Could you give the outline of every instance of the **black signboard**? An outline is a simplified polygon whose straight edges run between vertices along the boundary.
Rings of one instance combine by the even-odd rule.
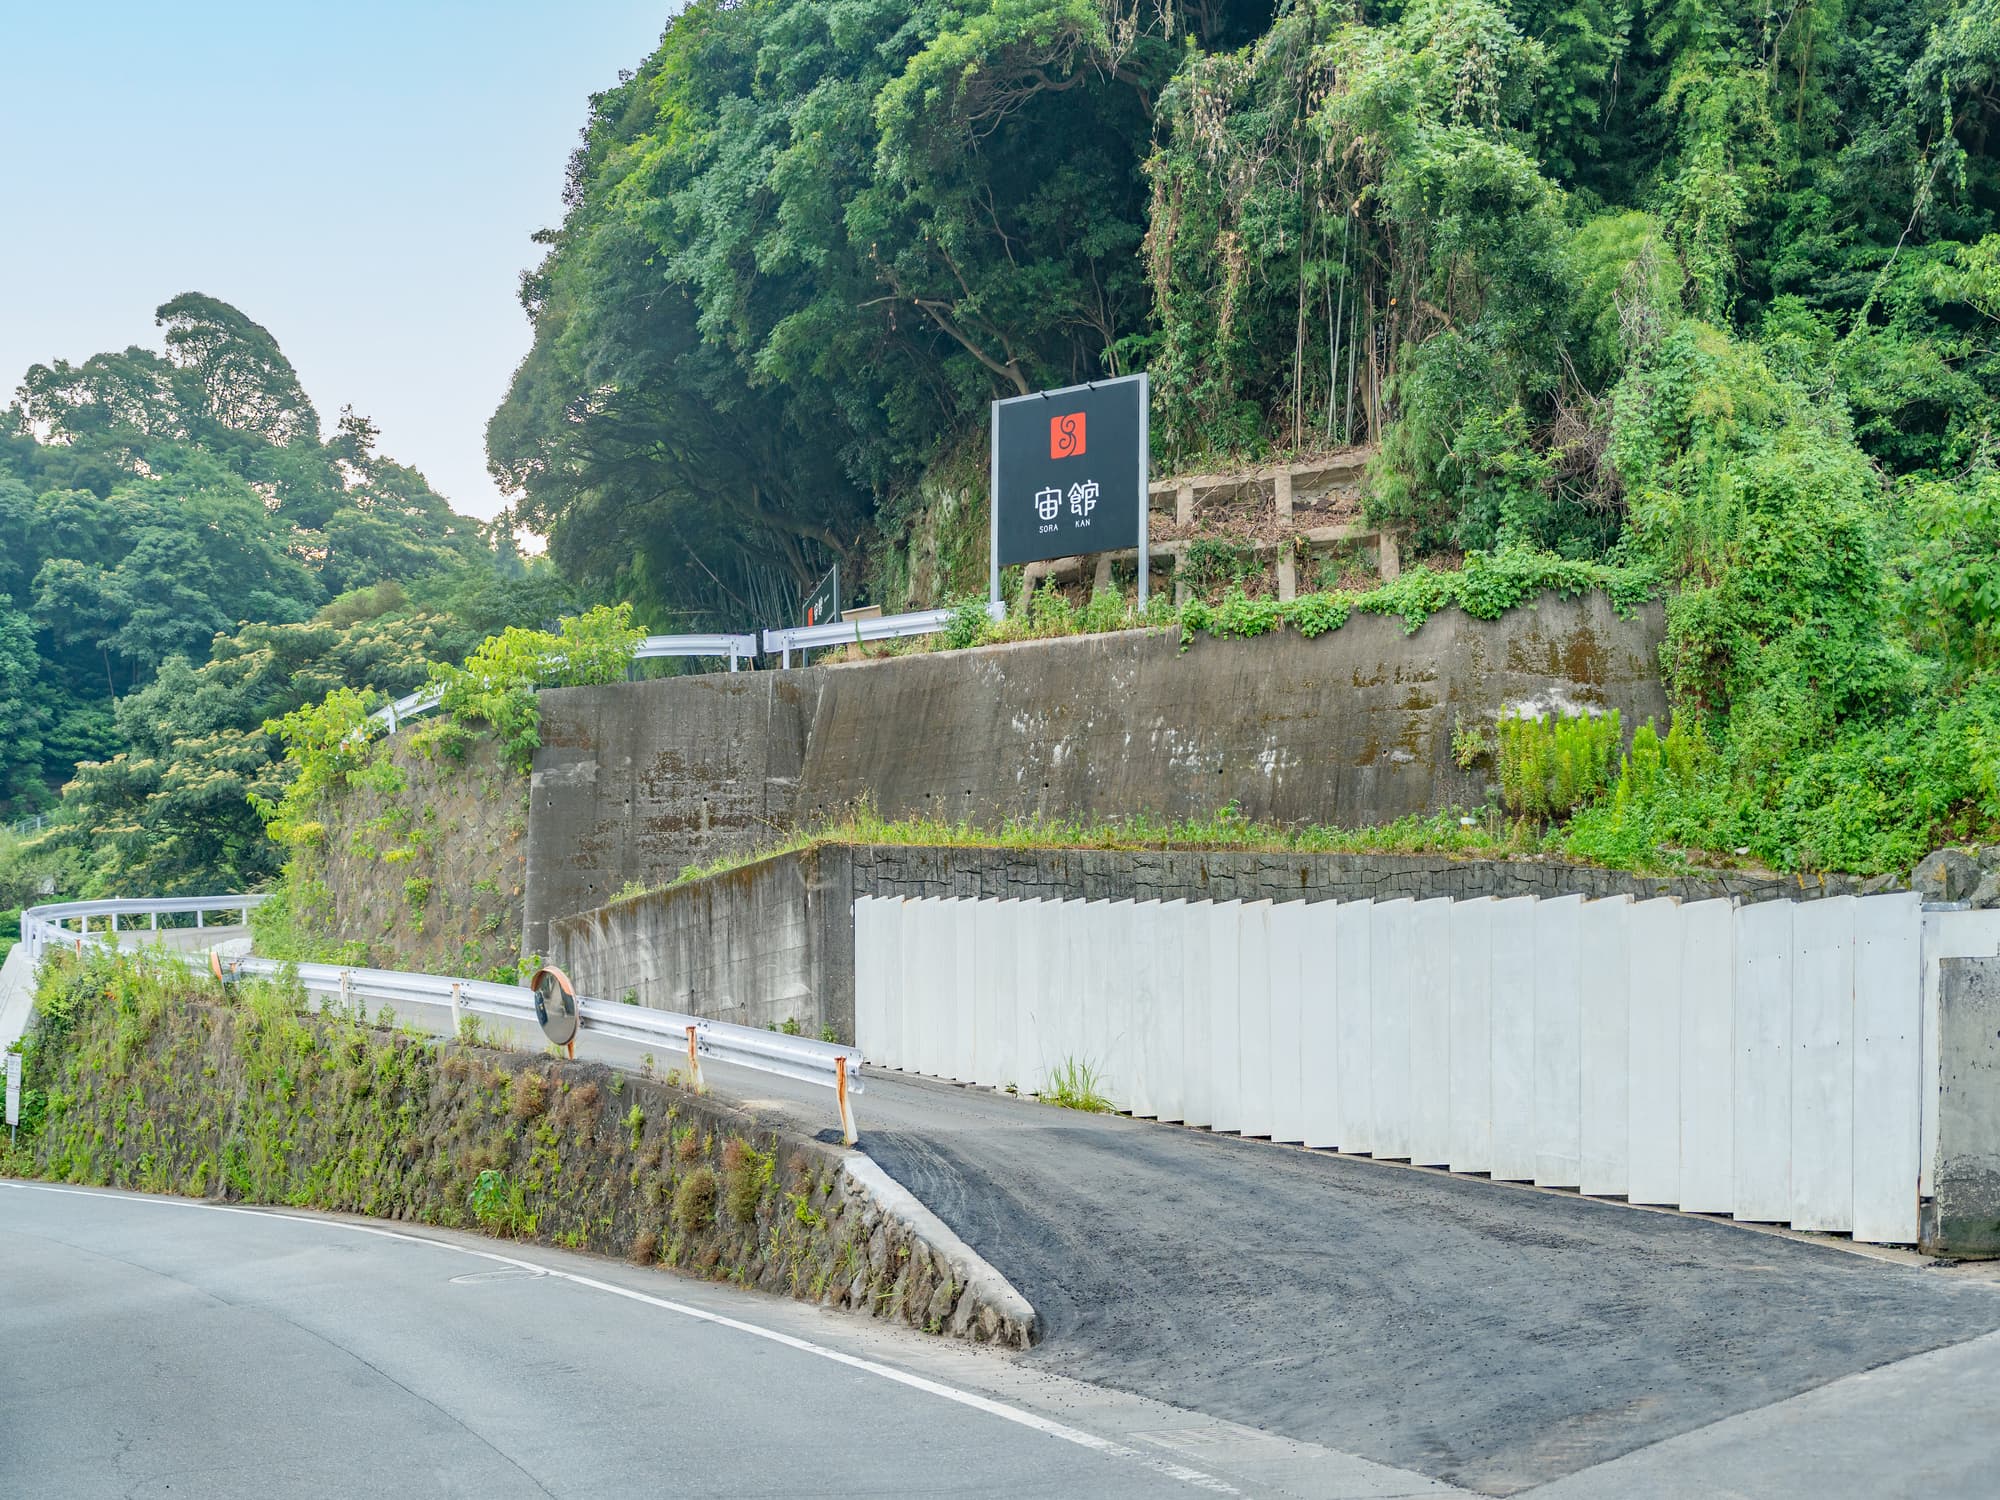
[[[1000,566],[1138,546],[1141,555],[1140,588],[1144,598],[1149,378],[1141,374],[994,402],[992,435],[993,589],[997,599]]]
[[[803,625],[810,626],[834,623],[840,619],[841,607],[838,563],[819,582],[805,601]]]

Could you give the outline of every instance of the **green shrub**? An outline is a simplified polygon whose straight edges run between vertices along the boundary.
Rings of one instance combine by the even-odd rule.
[[[513,1182],[497,1169],[486,1169],[479,1173],[468,1196],[468,1207],[478,1225],[492,1233],[508,1237],[532,1236],[536,1229],[538,1216],[530,1213],[525,1206],[525,1190],[522,1184]]]
[[[696,1234],[713,1222],[718,1194],[718,1183],[713,1169],[704,1164],[694,1167],[680,1177],[675,1189],[672,1210],[674,1221],[685,1234]]]
[[[772,1178],[775,1167],[775,1154],[759,1152],[740,1137],[732,1136],[724,1145],[722,1154],[724,1201],[732,1218],[741,1225],[753,1222],[765,1191]]]
[[[989,636],[992,624],[986,599],[974,596],[959,598],[948,602],[950,617],[940,637],[941,643],[946,649],[965,649],[984,643]]]
[[[1583,714],[1551,717],[1503,714],[1498,725],[1498,767],[1503,797],[1510,810],[1536,819],[1562,818],[1603,791],[1623,736],[1617,711],[1598,716]]]
[[[430,683],[441,693],[440,708],[460,724],[485,723],[497,733],[509,764],[525,774],[539,745],[538,687],[593,685],[621,680],[646,632],[632,624],[630,604],[600,607],[562,621],[556,633],[509,627],[483,643],[461,666],[434,666]]]

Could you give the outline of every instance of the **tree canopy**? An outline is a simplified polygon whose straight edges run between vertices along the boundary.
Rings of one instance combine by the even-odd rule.
[[[596,96],[566,183],[567,212],[522,291],[536,339],[488,433],[490,461],[569,574],[692,616],[768,619],[830,562],[893,553],[932,472],[961,474],[991,398],[1143,367],[1154,377],[1154,464],[1168,470],[1350,444],[1371,446],[1370,511],[1445,564],[1466,550],[1525,549],[1656,569],[1669,593],[1668,677],[1679,709],[1709,725],[1716,781],[1704,813],[1646,825],[1666,842],[1744,842],[1780,864],[1880,867],[1939,837],[2000,821],[2000,695],[1991,648],[2000,601],[1982,552],[1991,532],[2000,310],[2000,0],[1816,0],[1760,9],[1707,0],[1245,0],[693,1],[620,85]]]
[[[59,821],[75,887],[137,892],[243,888],[273,873],[278,859],[246,797],[276,790],[283,761],[262,723],[342,685],[397,694],[424,682],[433,662],[457,660],[487,635],[515,624],[539,625],[577,607],[577,594],[544,565],[530,573],[505,526],[488,527],[454,512],[418,472],[379,453],[374,423],[344,408],[329,435],[274,337],[232,305],[190,292],[157,309],[164,354],[140,347],[30,368],[0,423],[0,724],[0,822],[50,806],[66,786]]]

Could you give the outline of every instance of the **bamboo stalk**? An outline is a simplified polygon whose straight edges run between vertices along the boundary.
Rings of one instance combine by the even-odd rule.
[[[1343,252],[1338,302],[1335,306],[1329,324],[1329,340],[1330,352],[1328,400],[1325,427],[1325,441],[1330,446],[1332,438],[1334,414],[1339,392],[1339,326],[1345,315],[1345,296],[1349,247],[1349,216],[1343,215]],[[1349,405],[1351,414],[1351,380]]]

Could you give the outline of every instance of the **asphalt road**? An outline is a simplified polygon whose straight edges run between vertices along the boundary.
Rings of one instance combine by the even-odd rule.
[[[916,1338],[888,1346],[900,1367],[965,1357],[953,1379],[1046,1412],[1087,1411],[1098,1424],[1138,1423],[1134,1452],[1169,1453],[1247,1493],[1366,1495],[1466,1490],[1503,1496],[1546,1486],[1551,1496],[1990,1496],[2000,1436],[2000,1269],[1947,1271],[1737,1226],[1112,1117],[1093,1117],[904,1075],[872,1073],[858,1103],[863,1147],[1024,1292],[1047,1323],[1043,1344],[1017,1361]],[[901,1392],[870,1392],[844,1409],[946,1454],[944,1471],[906,1467],[916,1450],[856,1449],[866,1493],[988,1493],[994,1462],[1023,1493],[1150,1493],[1174,1484],[1154,1469],[1100,1478],[1047,1458],[1017,1464],[1008,1440],[958,1430],[964,1415],[905,1410]],[[747,1417],[824,1436],[813,1380],[770,1368],[770,1348],[715,1363],[715,1404],[697,1413],[702,1431],[757,1430],[755,1468],[793,1458]],[[634,1391],[685,1391],[707,1377],[631,1349],[637,1330],[616,1318],[568,1345],[522,1353],[557,1372],[556,1406],[601,1403],[602,1389],[567,1384],[579,1369],[630,1365]],[[830,1137],[834,1110],[825,1089],[714,1066],[710,1086]],[[746,1318],[812,1318],[830,1341],[875,1337],[868,1325],[754,1298]],[[404,1288],[390,1334],[427,1326],[434,1280]],[[660,1454],[606,1440],[601,1480]],[[700,1450],[709,1493],[760,1493],[723,1485],[728,1445]],[[639,1050],[592,1038],[585,1053],[633,1067]],[[0,1185],[0,1256],[18,1194]],[[13,1277],[0,1275],[0,1338],[7,1338]],[[726,1294],[666,1278],[683,1300]]]
[[[984,1352],[763,1296],[552,1250],[322,1216],[221,1208],[181,1200],[0,1182],[0,1493],[49,1499],[186,1495],[204,1500],[333,1496],[770,1496],[1291,1494],[1369,1497],[1445,1493],[1422,1479],[1020,1368]]]
[[[903,1075],[874,1074],[859,1106],[864,1148],[1012,1281],[1044,1315],[1048,1334],[1028,1361],[1053,1373],[1127,1390],[1492,1494],[1511,1494],[1572,1474],[1594,1485],[1598,1465],[1732,1418],[1764,1412],[1777,1433],[1797,1426],[1790,1398],[2000,1329],[2000,1283],[1991,1272],[1952,1273],[1735,1225],[1111,1117],[1094,1117]],[[1984,1475],[1963,1494],[1989,1495],[2000,1441],[2000,1343],[1989,1339],[1961,1356],[1986,1372],[1971,1409],[1956,1411],[1937,1459]],[[1879,1466],[1846,1469],[1856,1488],[1752,1489],[1744,1493],[1897,1494],[1910,1469],[1891,1432],[1877,1428]],[[812,1123],[826,1108],[810,1091],[747,1076],[729,1082]],[[1874,1380],[1875,1397],[1905,1399],[1903,1376]],[[1812,1451],[1833,1451],[1809,1421]],[[1923,1493],[1955,1494],[1947,1477]]]
[[[1148,1495],[1182,1493],[1347,1497],[1465,1494],[1443,1483],[1348,1452],[1056,1373],[1101,1359],[1119,1308],[1094,1309],[1027,1358],[1012,1358],[774,1299],[551,1250],[325,1216],[218,1207],[171,1199],[0,1182],[0,1493],[42,1496],[603,1495],[646,1491],[693,1495]],[[1552,1500],[1670,1500],[1681,1496],[1988,1497],[2000,1450],[2000,1334],[1978,1336],[1832,1380],[1659,1440],[1632,1439],[1649,1400],[1603,1394],[1602,1443],[1579,1444],[1578,1426],[1537,1419],[1532,1388],[1546,1367],[1533,1337],[1494,1326],[1474,1335],[1494,1356],[1482,1377],[1509,1410],[1503,1428],[1568,1453],[1566,1476],[1533,1491]],[[1363,1397],[1395,1433],[1426,1417],[1419,1403],[1438,1394],[1435,1354],[1419,1346],[1370,1350],[1347,1334],[1357,1321],[1333,1304],[1272,1359],[1240,1364],[1241,1340],[1205,1350],[1206,1325],[1168,1325],[1157,1333],[1216,1392],[1236,1383],[1247,1397],[1345,1372],[1317,1390],[1330,1403]],[[1890,1268],[1950,1306],[1990,1306],[1990,1285]],[[1121,1385],[1173,1383],[1154,1354],[1121,1371]],[[1671,1351],[1657,1356],[1716,1369],[1715,1351]],[[1135,1246],[1126,1280],[1148,1276],[1153,1256]],[[1734,1360],[1768,1328],[1748,1327],[1734,1340]],[[1491,1301],[1484,1288],[1465,1286],[1460,1308]],[[1849,1308],[1850,1286],[1834,1282],[1833,1309]],[[1727,1231],[1771,1249],[1788,1243]]]

